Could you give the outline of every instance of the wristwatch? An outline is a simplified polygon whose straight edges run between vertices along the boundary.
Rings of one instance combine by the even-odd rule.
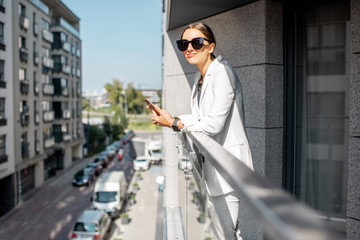
[[[179,132],[180,130],[177,124],[177,122],[180,120],[176,119],[175,119],[172,124],[172,129],[175,131]]]

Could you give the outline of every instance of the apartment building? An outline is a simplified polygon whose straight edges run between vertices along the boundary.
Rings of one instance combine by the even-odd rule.
[[[16,164],[14,142],[14,129],[16,125],[15,112],[13,97],[14,82],[13,79],[13,49],[17,47],[12,38],[13,24],[12,1],[1,0],[0,3],[0,188],[2,192],[0,195],[0,216],[9,209],[13,208],[15,205],[14,196],[15,198],[15,166]]]
[[[233,66],[239,77],[243,87],[246,121],[245,125],[252,151],[255,171],[265,177],[269,181],[288,191],[299,200],[318,212],[319,216],[329,222],[349,239],[360,239],[360,187],[359,155],[360,151],[360,103],[359,83],[360,79],[360,0],[302,0],[288,1],[274,0],[206,1],[173,0],[165,1],[164,44],[163,64],[164,64],[163,107],[175,115],[190,112],[190,96],[196,68],[188,64],[181,53],[177,49],[176,43],[186,25],[200,20],[211,27],[217,39],[215,55],[221,55]],[[164,153],[166,159],[174,159],[177,153],[176,142],[171,135],[172,130],[164,129]],[[243,233],[246,239],[261,239],[257,226],[253,224],[246,227]],[[167,196],[169,207],[178,200]],[[176,184],[166,187],[176,192]]]
[[[6,127],[9,133],[0,133],[7,136],[6,143],[14,149],[9,149],[8,159],[6,163],[7,175],[11,179],[6,187],[14,189],[12,195],[4,197],[8,201],[13,201],[13,206],[21,201],[22,195],[32,189],[40,186],[55,174],[57,170],[64,169],[71,165],[73,158],[82,158],[82,147],[84,140],[81,118],[81,41],[79,33],[79,18],[59,0],[3,0],[4,9],[10,14],[4,20],[8,19],[8,27],[12,31],[6,31],[9,43],[18,43],[7,49],[9,53],[4,58],[9,64],[5,66],[11,74],[6,82],[6,92],[9,96],[4,95],[5,104],[9,104],[9,108],[5,108],[6,117],[11,115],[13,121]],[[1,169],[4,164],[0,164]]]

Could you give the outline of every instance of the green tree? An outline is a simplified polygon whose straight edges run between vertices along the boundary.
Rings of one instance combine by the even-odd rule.
[[[140,90],[136,90],[130,82],[127,86],[126,93],[127,102],[128,108],[128,112],[134,114],[142,114],[144,111],[144,97],[141,92]]]
[[[83,97],[82,100],[82,106],[83,110],[88,110],[88,109],[90,106],[90,100]]]

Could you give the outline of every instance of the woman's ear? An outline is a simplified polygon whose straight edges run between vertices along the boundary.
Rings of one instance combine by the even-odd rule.
[[[210,43],[209,46],[210,46],[209,53],[213,53],[215,49],[215,43]]]

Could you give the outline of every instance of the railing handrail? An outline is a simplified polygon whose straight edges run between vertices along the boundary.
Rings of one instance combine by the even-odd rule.
[[[320,240],[334,240],[342,239],[339,234],[331,230],[324,220],[321,220],[313,210],[296,200],[286,191],[275,186],[262,176],[250,169],[239,160],[211,138],[202,132],[189,132],[180,137],[188,153],[193,152],[192,146],[187,140],[191,140],[202,155],[206,155],[205,161],[209,161],[234,189],[234,193],[241,199],[244,199],[254,214],[263,225],[266,235],[272,239],[283,240],[296,240],[305,239],[309,240],[313,239]],[[194,159],[190,158],[191,162]]]

